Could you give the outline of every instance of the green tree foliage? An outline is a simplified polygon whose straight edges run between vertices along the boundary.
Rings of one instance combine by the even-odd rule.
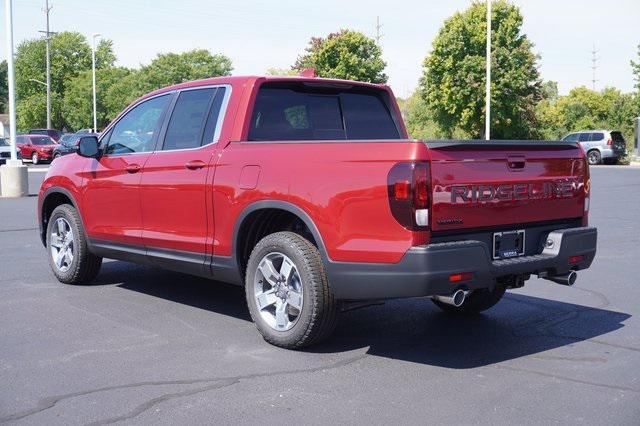
[[[317,75],[321,77],[344,79],[377,83],[383,83],[387,82],[387,75],[383,73],[386,65],[382,58],[381,48],[370,38],[359,32],[345,29],[338,32],[330,34],[325,38],[313,37],[303,55],[299,56],[292,69],[300,71],[306,68],[315,68]]]
[[[433,118],[447,137],[452,135],[457,128],[472,137],[477,138],[483,136],[484,130],[486,27],[486,3],[476,1],[470,8],[447,19],[433,42],[432,51],[424,60],[423,76],[421,80],[421,94],[433,114]],[[532,44],[522,32],[523,17],[517,7],[505,1],[493,1],[492,12],[492,88],[491,123],[492,138],[518,139],[535,137],[535,106],[541,96],[541,84],[536,64],[537,57],[532,51]]]
[[[91,69],[91,48],[86,39],[82,34],[75,32],[61,32],[51,37],[51,91],[63,95],[66,83],[84,71]],[[45,40],[40,38],[23,41],[17,48],[15,65],[16,83],[16,95],[18,100],[44,92],[45,87],[30,80],[35,79],[46,82],[46,49]],[[96,50],[96,68],[104,68],[113,66],[116,58],[112,50],[112,42],[108,40],[101,40],[98,44]]]
[[[208,51],[203,49],[197,49],[179,54],[174,53],[160,54],[149,64],[121,79],[109,88],[104,101],[108,119],[112,119],[125,107],[134,100],[146,93],[167,86],[187,81],[229,75],[233,68],[229,58],[221,54],[212,54]]]
[[[92,71],[88,70],[75,77],[68,82],[64,95],[63,108],[65,121],[71,129],[77,130],[83,128],[89,128],[93,127]],[[106,96],[112,86],[131,74],[131,70],[119,67],[97,69],[96,74],[97,125],[99,129],[104,128],[119,111],[110,110],[107,106],[106,100]]]
[[[25,131],[31,128],[44,127],[46,124],[46,93],[42,93],[29,96],[20,100],[16,106],[16,114],[17,118],[16,125],[19,131]],[[57,129],[62,129],[66,127],[65,123],[62,116],[62,98],[58,93],[52,92],[51,99],[51,114],[52,126]]]
[[[640,94],[640,43],[637,48],[638,63],[632,60],[631,59],[630,63],[634,77],[635,83],[636,81],[635,87]]]
[[[617,88],[606,88],[598,93],[585,87],[578,87],[570,91],[568,95],[559,97],[555,100],[543,100],[537,107],[537,112],[541,134],[546,139],[558,139],[571,132],[589,129],[601,129],[620,130],[628,141],[632,140],[633,130],[633,118],[639,113],[634,95],[621,93]]]
[[[0,113],[6,113],[8,110],[8,69],[6,60],[1,62],[0,63]]]

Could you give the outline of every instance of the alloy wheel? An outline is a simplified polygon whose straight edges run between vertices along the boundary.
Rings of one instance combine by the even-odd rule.
[[[75,250],[74,234],[70,224],[65,218],[60,217],[56,221],[51,230],[50,239],[51,256],[56,267],[60,272],[66,272],[70,268],[74,258]]]
[[[273,329],[281,332],[290,330],[297,322],[301,314],[303,305],[303,290],[302,283],[298,269],[292,260],[287,256],[278,252],[272,252],[263,257],[259,263],[254,280],[254,296],[256,305],[263,320]]]

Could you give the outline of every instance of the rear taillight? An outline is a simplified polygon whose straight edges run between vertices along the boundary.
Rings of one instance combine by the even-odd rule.
[[[610,137],[607,141],[607,145],[610,146],[614,145],[613,144],[613,141]]]
[[[429,197],[430,187],[429,164],[426,162],[408,162],[406,163],[398,163],[393,166],[388,175],[388,194],[391,211],[395,219],[404,227],[411,230],[425,230],[429,224]]]

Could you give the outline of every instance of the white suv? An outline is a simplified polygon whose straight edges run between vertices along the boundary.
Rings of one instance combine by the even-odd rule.
[[[605,162],[614,162],[626,154],[626,143],[622,133],[618,131],[602,130],[586,130],[569,134],[562,139],[564,141],[579,142],[586,153],[590,165],[596,165]]]

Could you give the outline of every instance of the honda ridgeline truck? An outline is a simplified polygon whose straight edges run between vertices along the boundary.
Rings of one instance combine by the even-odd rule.
[[[40,189],[37,216],[53,273],[64,284],[85,284],[97,277],[103,257],[137,262],[244,286],[250,315],[266,341],[284,348],[300,348],[319,342],[333,331],[340,310],[390,298],[430,297],[443,310],[464,314],[480,312],[496,304],[508,288],[521,287],[533,274],[569,286],[576,280],[576,271],[590,267],[596,252],[596,229],[588,226],[589,170],[584,153],[576,142],[508,141],[422,141],[409,139],[391,89],[384,85],[307,77],[223,77],[181,84],[156,91],[136,100],[99,135],[82,137],[76,154],[54,160]]]

